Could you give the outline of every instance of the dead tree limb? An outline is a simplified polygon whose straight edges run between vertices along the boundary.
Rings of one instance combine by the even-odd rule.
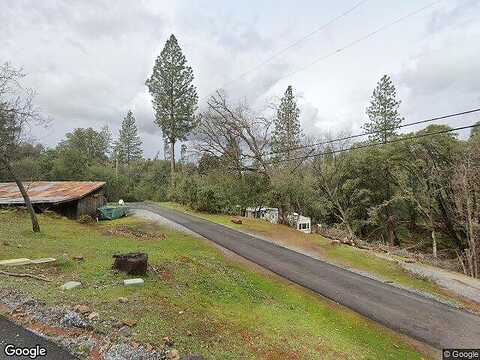
[[[0,274],[15,277],[27,277],[47,282],[51,282],[52,280],[46,278],[41,276],[25,273],[13,273],[4,271],[0,271]]]

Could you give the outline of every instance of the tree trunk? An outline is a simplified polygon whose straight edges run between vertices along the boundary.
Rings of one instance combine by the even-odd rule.
[[[410,231],[413,232],[416,230],[417,225],[416,220],[417,222],[417,215],[414,209],[411,209],[409,215],[409,226],[408,226]]]
[[[392,214],[389,207],[387,208],[388,214],[391,214],[387,218],[387,226],[388,240],[391,246],[400,246],[400,241],[397,235],[395,230],[396,226],[396,219],[395,215]]]
[[[432,229],[431,233],[432,241],[432,248],[433,256],[436,260],[437,256],[437,244],[435,230]]]
[[[354,233],[350,225],[345,212],[343,209],[343,208],[338,201],[335,201],[335,203],[340,213],[341,219],[347,230],[349,237],[350,240],[353,240],[355,237]]]
[[[25,204],[29,212],[31,219],[33,232],[40,232],[40,228],[35,212],[31,203],[30,198],[22,182],[16,175],[14,170],[7,159],[2,159],[8,171],[16,183],[20,191],[25,202]]]
[[[172,185],[174,184],[175,172],[175,141],[173,140],[170,141],[171,151],[170,157],[171,169],[171,181]]]

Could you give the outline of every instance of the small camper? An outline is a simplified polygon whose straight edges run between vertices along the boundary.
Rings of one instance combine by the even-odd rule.
[[[245,214],[246,218],[254,218],[266,220],[270,222],[270,223],[277,224],[279,221],[279,212],[278,208],[273,208],[263,207],[253,208],[251,207],[246,209]]]
[[[311,219],[310,217],[306,217],[295,212],[288,215],[287,218],[289,225],[293,227],[298,230],[308,234],[311,233]]]

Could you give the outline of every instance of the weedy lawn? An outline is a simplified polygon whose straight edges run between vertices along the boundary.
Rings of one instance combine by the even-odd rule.
[[[442,288],[430,280],[416,276],[404,269],[396,262],[377,256],[373,252],[345,245],[332,245],[331,241],[318,234],[305,234],[289,227],[286,225],[272,224],[267,221],[242,217],[242,225],[232,223],[232,216],[220,214],[212,214],[195,211],[178,203],[168,202],[156,203],[162,206],[194,215],[210,221],[266,238],[282,245],[307,252],[315,256],[335,264],[370,274],[380,279],[394,283],[405,287],[423,292],[478,313],[480,312],[478,305]]]
[[[31,272],[54,280],[49,283],[0,275],[0,289],[16,288],[50,305],[65,305],[85,304],[100,314],[100,319],[134,319],[139,323],[134,327],[133,341],[160,344],[165,336],[171,337],[181,354],[202,354],[207,359],[411,359],[429,358],[404,338],[342,307],[336,305],[277,277],[258,273],[233,260],[225,258],[220,251],[202,240],[131,217],[115,221],[86,225],[52,215],[39,215],[42,233],[31,233],[28,215],[22,211],[0,210],[0,259],[54,257],[59,260],[55,263],[7,269],[11,271]],[[121,281],[128,277],[111,271],[113,253],[147,252],[152,269],[141,287],[124,287]],[[81,281],[84,287],[62,292],[59,287],[65,282],[72,280]],[[104,334],[116,330],[102,327],[100,320],[96,329]],[[118,303],[118,297],[128,297],[129,303]],[[73,260],[74,256],[84,256],[84,261]]]

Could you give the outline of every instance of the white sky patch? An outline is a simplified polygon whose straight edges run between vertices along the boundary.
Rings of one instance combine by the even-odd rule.
[[[101,127],[108,124],[115,136],[128,108],[134,111],[144,143],[145,156],[150,157],[164,153],[161,133],[155,123],[149,95],[144,83],[151,72],[154,61],[171,32],[175,34],[193,70],[200,99],[204,101],[212,91],[258,65],[273,54],[352,7],[357,0],[339,0],[335,2],[307,0],[296,2],[266,0],[262,1],[227,2],[218,0],[193,2],[187,0],[165,3],[154,1],[65,1],[5,0],[0,13],[0,59],[22,67],[27,74],[26,85],[38,91],[37,105],[53,119],[48,129],[34,128],[33,135],[48,146],[54,146],[70,131],[77,127]],[[245,98],[259,109],[265,106],[265,102],[281,96],[290,84],[299,98],[302,125],[306,134],[317,135],[323,132],[358,132],[366,119],[365,110],[374,87],[383,73],[392,75],[402,102],[401,111],[408,122],[480,106],[480,36],[480,0],[445,0],[418,14],[377,34],[373,37],[291,76],[284,78],[288,74],[402,16],[430,3],[426,0],[408,0],[396,2],[368,0],[354,11],[299,45],[226,87],[230,99]],[[461,126],[479,120],[479,115],[448,121],[453,126]]]

